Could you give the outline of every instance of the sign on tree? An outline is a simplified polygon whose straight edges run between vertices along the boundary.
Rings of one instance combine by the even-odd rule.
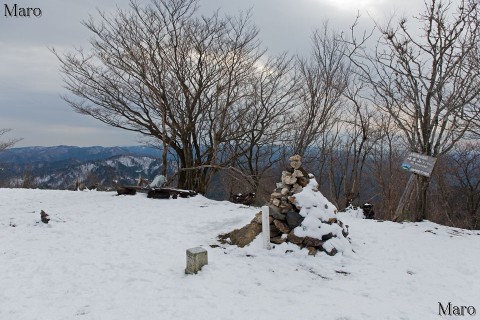
[[[414,152],[410,152],[402,164],[402,168],[409,171],[413,173],[419,174],[428,177],[430,177],[436,162],[436,158]]]

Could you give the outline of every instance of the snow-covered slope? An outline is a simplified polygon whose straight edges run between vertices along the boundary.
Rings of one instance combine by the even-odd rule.
[[[331,257],[321,254],[314,257],[292,245],[282,244],[269,251],[262,250],[261,239],[257,239],[248,247],[209,247],[216,244],[216,235],[247,224],[258,209],[222,202],[215,202],[200,196],[191,199],[161,200],[148,199],[142,194],[118,197],[113,193],[0,189],[0,319],[10,320],[37,319],[53,320],[74,319],[126,320],[157,319],[361,319],[449,319],[438,315],[439,303],[472,306],[480,313],[480,233],[438,226],[432,223],[402,224],[356,219],[350,214],[340,214],[342,221],[348,224],[354,253],[348,256],[338,255]],[[209,264],[196,275],[185,275],[185,249],[201,245],[208,250]],[[52,218],[48,225],[40,223],[40,210],[45,210]]]

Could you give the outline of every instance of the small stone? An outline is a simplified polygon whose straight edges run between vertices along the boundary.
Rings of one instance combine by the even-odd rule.
[[[292,188],[292,192],[295,194],[299,193],[303,191],[303,187],[296,183],[295,183]]]
[[[293,173],[295,169],[291,167],[288,167],[283,170],[286,171],[292,174],[293,174]]]
[[[295,169],[292,175],[294,177],[299,178],[304,176],[302,172],[302,171]]]
[[[286,242],[286,238],[278,237],[273,237],[275,238],[271,238],[270,241],[272,243],[277,244],[281,244],[285,242]]]
[[[303,238],[295,235],[293,230],[288,234],[287,239],[288,241],[295,244],[300,245],[302,245],[303,241]]]
[[[282,220],[274,220],[273,223],[282,233],[287,234],[290,232],[290,229],[286,223],[281,221]]]
[[[256,212],[254,219],[250,222],[257,222],[255,223],[261,224],[262,222],[262,212],[258,212],[257,214]]]
[[[292,196],[288,197],[288,201],[292,204],[294,205],[298,202],[297,201],[295,196]]]
[[[299,169],[300,168],[302,163],[301,162],[301,156],[299,155],[295,155],[289,158],[291,167],[295,169]]]
[[[270,238],[281,237],[282,233],[274,224],[270,224]]]
[[[293,208],[292,204],[288,203],[287,204],[283,204],[280,206],[279,207],[280,211],[282,214],[286,214],[291,211],[293,210]]]
[[[41,221],[46,224],[48,224],[50,220],[49,216],[46,212],[45,213],[42,209],[40,213],[41,217]]]
[[[337,218],[330,218],[327,223],[330,224],[337,223],[338,219],[337,221]]]
[[[289,188],[284,188],[281,190],[281,194],[285,196],[289,194],[290,192]]]
[[[337,253],[338,253],[337,249],[335,248],[334,248],[330,251],[326,251],[326,250],[324,251],[328,254],[326,255],[333,256]]]
[[[297,183],[302,187],[306,187],[308,185],[309,181],[307,178],[302,176],[303,177],[298,177],[297,179]]]
[[[303,173],[303,177],[308,178],[306,179],[314,178],[313,174],[308,174],[306,170],[302,167],[301,166],[298,170],[302,172]]]
[[[271,194],[271,198],[274,199],[279,199],[283,196],[281,195],[283,194],[275,192]]]
[[[271,203],[275,206],[278,207],[280,206],[281,202],[279,199],[272,199]]]
[[[324,243],[320,240],[312,237],[305,237],[303,241],[303,245],[306,247],[321,247],[323,244]]]
[[[297,179],[298,178],[293,177],[290,173],[288,175],[282,176],[282,182],[287,185],[292,185],[296,183]]]
[[[308,251],[308,255],[315,256],[317,253],[317,249],[314,247],[307,247]]]
[[[280,220],[286,220],[286,215],[285,215],[281,213],[279,208],[272,205],[269,205],[269,215],[274,218]]]
[[[331,233],[329,233],[322,236],[322,241],[327,241],[334,237],[335,236]]]
[[[286,218],[287,224],[290,229],[293,229],[300,225],[303,222],[304,218],[298,212],[292,211],[288,213],[287,212]]]

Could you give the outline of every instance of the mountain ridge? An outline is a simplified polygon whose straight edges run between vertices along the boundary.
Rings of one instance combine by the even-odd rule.
[[[20,187],[54,189],[71,189],[77,183],[83,184],[87,187],[97,185],[104,189],[111,189],[123,184],[132,184],[140,176],[151,179],[161,171],[161,150],[152,147],[142,146],[108,147],[95,146],[89,147],[65,146],[41,147],[36,146],[30,147],[12,148],[0,153],[0,187]]]

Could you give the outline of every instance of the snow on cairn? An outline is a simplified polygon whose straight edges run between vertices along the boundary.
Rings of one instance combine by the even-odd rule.
[[[335,206],[330,202],[326,198],[318,189],[318,183],[313,175],[309,175],[309,183],[302,191],[294,196],[296,200],[296,208],[300,210],[299,214],[304,218],[300,225],[296,227],[293,231],[296,236],[304,238],[308,237],[316,239],[327,239],[322,246],[323,250],[329,254],[340,252],[344,253],[351,252],[351,247],[350,243],[347,239],[348,233],[348,229],[344,229],[344,225],[336,216],[337,210]]]
[[[348,238],[348,227],[338,220],[336,207],[324,197],[318,189],[318,183],[312,174],[308,174],[301,166],[301,158],[298,154],[290,158],[290,167],[282,172],[281,182],[277,183],[276,188],[272,194],[269,205],[270,233],[270,241],[274,244],[281,244],[285,242],[289,242],[308,249],[310,255],[314,255],[319,251],[325,252],[329,255],[334,255],[339,252],[346,254],[353,252]],[[262,231],[261,223],[261,213],[257,213],[254,219],[247,226],[219,236],[221,241],[243,247],[250,244]]]

